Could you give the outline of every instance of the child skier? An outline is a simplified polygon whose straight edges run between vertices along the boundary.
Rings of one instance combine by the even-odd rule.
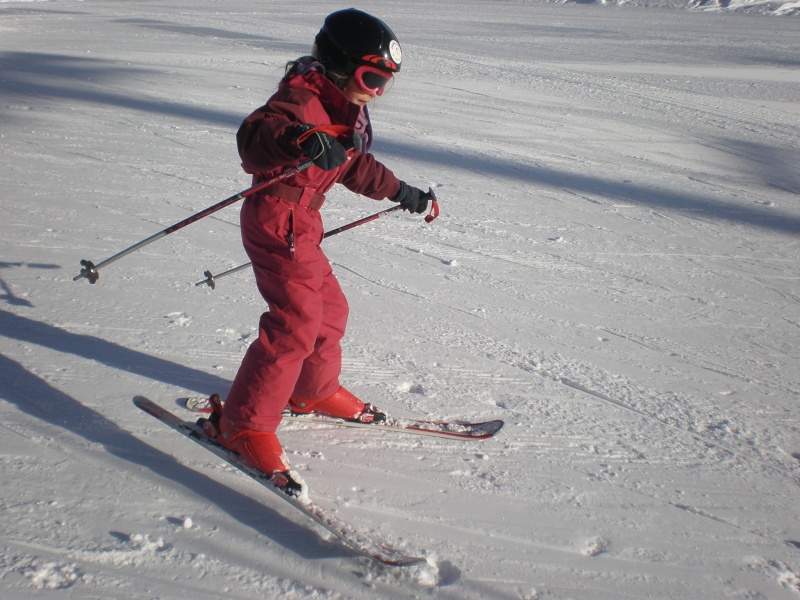
[[[401,67],[402,51],[395,35],[383,21],[353,8],[330,13],[315,39],[311,55],[290,62],[275,94],[262,106],[245,119],[236,136],[244,170],[253,175],[253,184],[268,180],[288,168],[311,159],[311,167],[246,199],[241,210],[241,231],[244,247],[251,261],[259,290],[269,307],[260,319],[259,335],[247,351],[223,407],[217,395],[211,396],[216,414],[203,424],[207,433],[255,467],[273,476],[273,482],[290,495],[299,495],[301,486],[289,472],[290,466],[275,433],[287,405],[295,413],[317,412],[341,418],[370,422],[386,416],[339,385],[342,352],[340,344],[348,317],[348,304],[321,246],[323,228],[320,212],[326,193],[336,182],[365,197],[396,201],[412,214],[425,213],[431,195],[400,180],[369,152],[373,135],[366,103],[383,94]]]

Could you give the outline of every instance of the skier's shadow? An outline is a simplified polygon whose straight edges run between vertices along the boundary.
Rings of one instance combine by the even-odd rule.
[[[0,396],[31,416],[62,428],[101,446],[110,454],[123,460],[142,467],[203,497],[238,521],[305,559],[319,559],[358,556],[355,552],[341,545],[325,542],[309,528],[295,523],[272,508],[205,475],[181,464],[173,457],[158,450],[127,432],[98,412],[83,405],[77,400],[55,388],[12,359],[0,354],[0,379],[3,383]],[[135,372],[169,374],[179,370],[179,379],[202,378],[203,374],[170,362],[123,348],[91,336],[73,334],[63,330],[0,310],[0,330],[5,336],[39,344],[109,364],[116,362],[139,365]],[[266,490],[258,489],[257,494],[266,495]],[[144,420],[152,418],[141,413]],[[165,427],[164,435],[171,435]]]
[[[61,352],[81,357],[93,362],[100,363],[112,368],[130,372],[148,379],[203,393],[214,391],[224,392],[231,385],[228,380],[141,352],[136,351],[90,335],[73,333],[52,325],[38,321],[0,309],[0,334],[4,337],[49,348]],[[92,380],[92,373],[87,371],[86,380]]]

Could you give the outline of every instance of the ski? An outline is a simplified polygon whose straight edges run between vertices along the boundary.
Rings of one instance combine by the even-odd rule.
[[[426,559],[405,554],[381,542],[377,541],[338,518],[310,500],[305,492],[299,497],[292,497],[273,484],[269,475],[243,462],[237,454],[226,449],[204,434],[199,426],[192,422],[184,421],[177,416],[143,396],[136,396],[132,401],[137,407],[213,453],[241,471],[288,503],[337,537],[354,550],[362,555],[385,565],[394,566],[409,566],[425,563]]]
[[[365,423],[338,418],[315,413],[305,414],[296,413],[286,410],[283,414],[283,418],[290,421],[332,425],[375,430],[389,431],[465,440],[483,440],[491,438],[503,428],[504,424],[503,420],[493,420],[485,422],[462,422],[406,419],[388,416],[385,421]],[[179,400],[185,408],[193,412],[208,414],[212,411],[207,398],[197,397],[187,397]]]

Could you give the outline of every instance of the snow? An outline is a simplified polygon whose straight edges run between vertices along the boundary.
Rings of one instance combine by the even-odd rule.
[[[392,214],[326,240],[324,245],[352,305],[342,383],[397,417],[503,418],[507,426],[495,440],[474,443],[302,424],[284,424],[279,435],[314,501],[404,551],[428,557],[425,566],[391,570],[366,561],[228,466],[132,406],[132,397],[141,393],[188,418],[177,397],[227,391],[264,307],[248,270],[218,280],[216,290],[194,283],[247,261],[238,237],[238,206],[229,207],[102,269],[99,282],[75,281],[81,258],[98,262],[250,185],[237,158],[233,134],[242,118],[273,91],[285,62],[302,54],[334,3],[214,0],[2,2],[0,9],[0,249],[0,478],[0,598],[451,598],[455,599],[800,598],[800,172],[797,149],[800,132],[800,33],[789,2],[748,11],[647,2],[610,6],[514,0],[369,3],[401,37],[406,61],[393,89],[373,106],[377,156],[411,184],[437,189],[443,215],[430,225],[406,214]],[[322,211],[329,230],[388,207],[337,189]]]

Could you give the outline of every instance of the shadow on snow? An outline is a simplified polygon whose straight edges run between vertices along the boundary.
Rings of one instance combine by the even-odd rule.
[[[518,181],[530,186],[534,194],[536,185],[607,197],[661,210],[698,211],[711,218],[792,234],[800,233],[800,218],[773,207],[759,206],[696,194],[690,196],[666,189],[565,172],[472,152],[393,142],[383,142],[382,148],[385,153],[428,164],[453,166],[494,177]],[[40,53],[7,52],[0,54],[0,69],[3,73],[0,89],[23,103],[33,98],[94,103],[215,124],[236,129],[244,115],[126,93],[122,83],[117,93],[108,86],[113,80],[151,78],[156,70],[132,67],[113,60]],[[792,170],[781,165],[763,166],[767,177],[766,185],[797,194],[797,182],[792,179]],[[196,35],[208,33],[206,28],[190,28],[162,22],[140,19],[131,22],[144,27],[152,27]],[[764,155],[765,148],[748,148],[743,145],[737,152],[742,155]],[[248,40],[254,36],[231,32],[216,32],[217,36]]]
[[[308,527],[298,525],[271,508],[201,473],[181,464],[174,457],[159,451],[124,430],[100,413],[83,405],[76,399],[55,388],[7,356],[0,355],[0,378],[3,382],[2,398],[30,416],[64,429],[102,447],[110,454],[132,464],[141,466],[169,481],[174,482],[212,503],[238,521],[304,558],[315,559],[357,555],[345,547],[325,542]],[[27,343],[36,344],[150,378],[192,388],[228,385],[227,381],[177,364],[125,348],[91,336],[71,333],[53,326],[0,310],[0,329],[5,337]],[[257,491],[270,499],[271,495],[265,490]],[[172,436],[165,427],[162,433]]]

